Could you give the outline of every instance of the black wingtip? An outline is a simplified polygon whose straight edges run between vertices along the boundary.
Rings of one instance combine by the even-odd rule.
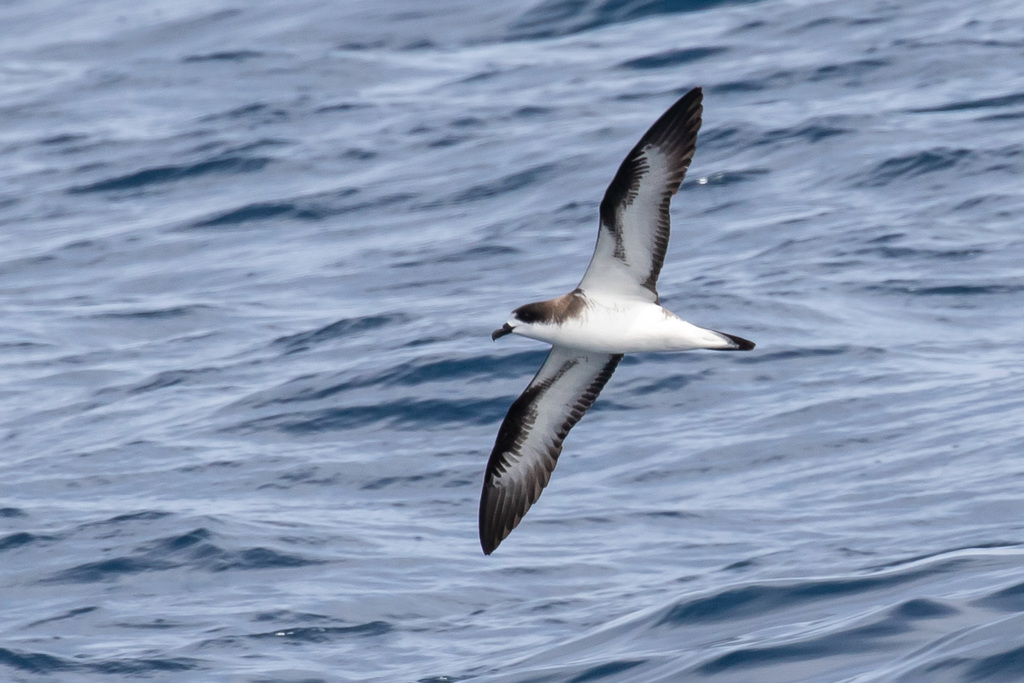
[[[502,534],[499,529],[495,529],[485,515],[484,506],[482,503],[479,530],[479,538],[482,551],[485,556],[490,556],[508,535],[509,532]]]

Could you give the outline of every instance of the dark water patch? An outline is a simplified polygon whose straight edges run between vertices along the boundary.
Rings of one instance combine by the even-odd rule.
[[[950,148],[940,147],[920,152],[888,159],[879,164],[861,180],[857,184],[864,187],[880,187],[902,180],[921,176],[951,169],[964,163],[975,156],[970,150],[962,148]]]
[[[214,572],[287,568],[299,567],[322,563],[322,561],[284,553],[265,547],[255,547],[238,550],[227,550],[212,542],[213,533],[204,528],[198,528],[188,532],[157,539],[138,548],[131,554],[100,561],[85,563],[63,571],[46,580],[46,582],[91,583],[118,579],[123,576],[155,571],[164,571],[181,568]]]
[[[664,377],[654,381],[636,386],[631,388],[629,393],[632,395],[638,395],[642,396],[663,391],[673,391],[685,387],[694,381],[694,376],[681,374],[677,374]]]
[[[404,51],[429,50],[439,47],[436,43],[428,39],[417,39],[401,45],[398,49]]]
[[[374,637],[388,634],[394,630],[392,625],[387,622],[378,620],[352,626],[332,626],[328,627],[320,626],[291,628],[281,629],[269,632],[252,634],[247,636],[252,639],[273,639],[297,642],[323,643],[343,638],[360,637]]]
[[[901,646],[894,638],[914,631],[914,621],[941,618],[954,614],[958,611],[938,602],[925,599],[910,599],[890,610],[886,616],[872,623],[843,629],[820,636],[763,647],[742,647],[716,657],[695,668],[695,672],[705,675],[719,674],[724,672],[761,667],[769,667],[786,662],[804,662],[819,659],[825,659],[843,655],[886,651]]]
[[[769,145],[793,139],[806,141],[813,144],[822,140],[849,133],[849,129],[821,123],[811,123],[782,129],[776,129],[768,132],[753,141],[754,145]]]
[[[255,570],[289,568],[299,567],[322,564],[323,561],[282,553],[265,547],[255,547],[239,551],[229,552],[224,551],[211,557],[205,556],[200,566],[210,571],[217,572],[232,570]]]
[[[59,658],[48,654],[18,651],[0,647],[0,665],[35,674],[47,674],[79,668],[77,663],[70,660]]]
[[[737,359],[746,364],[770,363],[805,358],[838,356],[851,351],[851,347],[844,346],[836,347],[812,347],[774,351],[768,351],[744,355]]]
[[[185,165],[170,165],[150,168],[85,185],[69,188],[67,193],[74,194],[128,190],[133,190],[180,180],[199,177],[211,174],[248,173],[259,171],[272,162],[272,158],[264,157],[227,156]]]
[[[1015,93],[1008,95],[960,101],[937,106],[907,109],[911,113],[924,113],[945,112],[980,109],[997,108],[1024,104],[1024,93]]]
[[[204,528],[198,528],[188,533],[159,540],[152,548],[150,552],[162,554],[174,553],[191,547],[201,542],[208,540],[211,536],[211,532]]]
[[[203,123],[207,123],[225,120],[236,120],[250,118],[255,118],[264,123],[276,122],[285,120],[290,117],[287,111],[261,102],[256,102],[250,104],[230,109],[226,111],[204,116],[198,120]]]
[[[340,158],[361,161],[368,161],[377,157],[377,153],[375,151],[361,148],[349,148],[340,154]]]
[[[94,248],[99,246],[95,240],[83,239],[81,240],[74,240],[64,245],[60,250],[74,250]]]
[[[509,30],[509,38],[513,40],[547,38],[569,35],[619,23],[627,22],[653,16],[702,11],[720,6],[740,4],[750,4],[758,0],[545,0],[527,11],[514,21]]]
[[[203,375],[207,374],[208,370],[176,370],[161,372],[141,383],[129,388],[128,391],[131,394],[140,394],[174,386],[181,384],[199,375]]]
[[[645,70],[662,68],[668,66],[675,66],[701,60],[728,51],[726,47],[700,47],[669,50],[626,61],[619,64],[620,68],[639,70]]]
[[[297,213],[297,208],[294,203],[286,202],[282,203],[268,202],[260,202],[247,205],[192,224],[192,227],[211,227],[261,221],[268,220],[283,215]]]
[[[507,175],[494,181],[472,186],[454,196],[453,201],[457,203],[470,202],[495,196],[510,193],[536,183],[552,175],[555,168],[554,164],[542,164],[519,172]]]
[[[497,367],[506,363],[507,357],[486,356],[457,359],[448,359],[432,360],[418,359],[401,364],[381,373],[367,377],[354,379],[340,389],[345,389],[379,385],[384,386],[414,386],[429,382],[471,378],[476,377],[493,377]],[[528,354],[533,360],[534,354]],[[526,354],[514,354],[520,356]]]
[[[199,661],[187,658],[160,659],[138,658],[127,658],[103,661],[73,660],[42,653],[23,652],[0,647],[0,666],[5,666],[33,674],[45,675],[65,671],[87,671],[106,674],[146,676],[158,672],[193,670],[199,668]]]
[[[361,201],[346,201],[359,192],[354,188],[345,188],[337,191],[288,201],[255,202],[187,224],[184,229],[198,229],[220,227],[231,227],[274,219],[285,219],[306,222],[317,222],[354,212],[373,209],[386,209],[390,211],[397,211],[418,195],[410,193],[395,193]]]
[[[1006,113],[988,115],[979,118],[978,121],[982,123],[1001,121],[1016,121],[1024,118],[1024,111],[1020,112]]]
[[[501,76],[507,74],[509,70],[505,69],[484,69],[457,80],[458,84],[471,84],[494,80]],[[482,123],[479,118],[472,119],[474,123]]]
[[[794,72],[782,71],[747,79],[741,79],[714,84],[706,88],[707,92],[712,95],[728,95],[753,93],[775,88],[785,87],[795,81]]]
[[[464,380],[518,377],[535,372],[544,359],[544,353],[522,352],[506,356],[486,356],[457,359],[438,359],[422,358],[408,361],[380,371],[363,374],[355,377],[344,375],[337,379],[338,375],[324,377],[312,375],[297,378],[274,390],[260,392],[243,400],[239,403],[249,408],[263,408],[271,405],[323,400],[352,390],[378,386],[387,387],[399,387],[416,386],[431,382],[446,382],[460,379]]]
[[[550,107],[546,107],[533,105],[519,107],[513,112],[512,117],[517,119],[538,117],[552,112],[553,111]]]
[[[468,128],[480,128],[484,126],[486,122],[481,118],[474,116],[462,116],[452,120],[448,123],[448,127],[457,129]]]
[[[878,641],[904,634],[912,630],[910,625],[893,619],[886,619],[874,624],[853,628],[807,640],[764,647],[748,647],[737,649],[715,658],[697,667],[696,672],[705,675],[713,675],[733,670],[766,667],[785,662],[807,661],[840,655],[873,652],[888,648]]]
[[[878,14],[873,16],[850,17],[848,16],[828,16],[813,19],[801,25],[797,30],[801,30],[823,27],[847,27],[869,25],[885,22],[891,20],[891,15]]]
[[[52,348],[52,344],[48,344],[33,342],[0,342],[0,351],[13,351],[36,350]],[[0,508],[0,518],[4,517],[4,510],[13,510],[13,508]]]
[[[902,573],[892,573],[880,576],[853,579],[813,581],[784,584],[756,584],[726,590],[710,596],[691,599],[669,608],[655,626],[705,623],[746,618],[811,602],[853,594],[862,594],[901,585],[941,571],[941,566]]]
[[[513,247],[498,245],[479,245],[470,248],[438,256],[424,254],[415,259],[396,263],[393,267],[402,268],[407,268],[425,266],[434,266],[438,263],[453,263],[470,262],[477,263],[488,259],[493,260],[503,258],[510,255],[523,253],[522,251]]]
[[[623,660],[615,661],[593,666],[567,680],[567,683],[589,683],[593,681],[598,681],[627,671],[643,664],[648,660]]]
[[[445,135],[432,140],[428,143],[428,147],[433,148],[439,148],[452,147],[465,141],[469,138],[462,136]]]
[[[256,547],[234,551],[226,550],[211,542],[213,535],[208,529],[198,528],[189,532],[160,539],[139,549],[140,555],[158,562],[167,562],[169,566],[187,566],[212,572],[219,572],[231,570],[250,570],[287,568],[321,564],[320,560],[314,560],[279,552],[265,547]]]
[[[956,609],[929,599],[920,598],[905,601],[893,609],[891,613],[893,618],[907,620],[929,619],[949,616],[958,613]]]
[[[0,507],[0,518],[9,518],[22,517],[27,516],[25,512],[18,508],[12,507]]]
[[[370,41],[346,41],[337,45],[335,49],[342,51],[361,51],[382,49],[389,45],[383,40],[372,40]]]
[[[1013,202],[1016,198],[1005,194],[984,194],[968,198],[960,202],[953,207],[953,211],[969,211],[981,207],[989,207],[996,208],[1009,202]]]
[[[91,613],[98,610],[100,607],[92,606],[87,607],[77,608],[66,611],[58,616],[43,619],[33,622],[28,625],[29,628],[44,624],[73,618],[85,614]]]
[[[837,79],[857,79],[868,74],[891,64],[890,60],[878,59],[864,59],[829,65],[815,68],[807,79],[813,82]]]
[[[39,140],[39,144],[48,146],[63,145],[81,142],[89,138],[84,134],[60,134],[58,135],[48,136]]]
[[[923,286],[918,281],[898,280],[886,280],[879,284],[864,287],[864,291],[906,295],[950,297],[962,297],[996,295],[1017,294],[1024,292],[1024,284],[965,284],[930,286]]]
[[[450,473],[440,472],[435,472],[437,473],[402,476],[383,477],[370,482],[360,487],[361,490],[379,490],[398,485],[403,487],[420,482],[446,477]]]
[[[980,606],[1008,612],[1024,612],[1024,582],[1016,585],[1005,588],[990,595],[975,600],[973,604]]]
[[[118,524],[131,521],[149,521],[166,518],[173,515],[173,513],[162,511],[149,510],[132,513],[121,514],[110,518],[102,523],[113,524]]]
[[[797,84],[833,80],[842,80],[845,86],[854,87],[862,85],[863,76],[890,64],[885,60],[858,60],[854,61],[832,64],[812,69],[784,69],[755,74],[747,78],[719,83],[708,87],[708,92],[713,95],[747,94],[776,89],[788,88]]]
[[[336,339],[341,339],[379,329],[389,325],[406,323],[410,318],[404,314],[397,313],[384,315],[366,316],[343,319],[312,331],[304,332],[286,336],[274,340],[273,344],[285,347],[288,353],[295,353],[308,350],[322,343]]]
[[[152,571],[168,570],[177,567],[177,564],[155,559],[143,557],[122,556],[101,561],[85,563],[62,571],[43,581],[47,583],[91,583],[114,580],[122,576]]]
[[[219,62],[223,61],[232,62],[239,62],[263,57],[266,53],[250,50],[237,50],[233,51],[220,51],[203,54],[189,55],[180,60],[184,63],[207,62]]]
[[[1019,681],[1024,670],[1024,645],[1000,653],[982,658],[972,664],[967,670],[965,676],[967,680],[978,681]]]
[[[121,675],[135,675],[145,677],[156,672],[189,671],[198,669],[202,667],[198,660],[187,658],[159,659],[137,658],[126,658],[117,660],[89,663],[86,668],[99,673]]]
[[[18,532],[0,538],[0,552],[10,550],[24,546],[40,540],[46,540],[48,537],[42,537],[26,532]]]
[[[107,519],[84,523],[78,526],[79,529],[83,529],[100,526],[115,525],[121,525],[127,522],[148,521],[152,521],[162,519],[173,515],[173,513],[155,510],[145,510],[136,512],[120,514]]]
[[[440,257],[435,261],[443,263],[476,262],[482,259],[493,257],[501,257],[521,253],[521,250],[512,247],[499,245],[479,245],[459,252],[446,255]]]
[[[701,132],[700,145],[705,148],[712,148],[727,149],[742,148],[755,143],[761,136],[760,132],[751,127],[745,127],[725,125],[723,126],[709,126]]]
[[[218,470],[224,468],[237,469],[245,466],[245,462],[238,460],[216,460],[196,465],[189,465],[180,468],[176,471],[185,473],[198,472],[204,472]]]
[[[334,104],[326,105],[319,107],[314,112],[318,114],[324,113],[345,112],[360,109],[368,108],[371,106],[367,103],[345,102],[339,102]]]
[[[655,510],[640,513],[640,517],[659,519],[699,519],[701,515],[694,513],[677,510]],[[642,481],[639,477],[631,479],[633,481]]]
[[[905,261],[909,259],[919,259],[928,261],[935,260],[945,260],[960,261],[969,260],[985,254],[983,249],[972,248],[944,250],[919,248],[904,246],[895,246],[881,245],[855,250],[854,254],[860,256],[875,256],[885,259]]]
[[[172,319],[190,316],[198,312],[208,310],[213,307],[202,304],[193,304],[154,309],[147,309],[122,312],[110,312],[97,314],[93,317],[99,319],[151,320],[158,319]]]
[[[422,400],[406,399],[370,405],[361,405],[306,412],[284,413],[243,423],[235,429],[244,433],[272,429],[294,434],[308,434],[346,430],[376,424],[389,425],[399,429],[414,429],[449,428],[454,424],[486,425],[494,423],[502,418],[515,396],[506,396],[488,400],[426,399]]]
[[[734,562],[724,567],[722,571],[727,571],[727,572],[744,570],[759,566],[761,564],[759,560],[753,558],[749,558],[735,562]]]
[[[266,484],[261,484],[257,489],[286,489],[290,488],[296,484],[304,484],[330,486],[336,483],[338,479],[338,475],[330,476],[324,476],[320,474],[319,468],[315,467],[303,468],[297,471],[291,471],[277,477],[277,482],[283,482],[283,484],[276,483]]]
[[[121,622],[117,624],[119,627],[133,629],[166,630],[180,628],[185,625],[180,622],[171,621],[160,618],[155,618],[149,621]]]
[[[252,616],[251,620],[255,622],[262,622],[292,620],[301,621],[336,621],[335,618],[325,615],[313,613],[299,612],[294,612],[290,610],[280,609],[271,611],[258,613]]]

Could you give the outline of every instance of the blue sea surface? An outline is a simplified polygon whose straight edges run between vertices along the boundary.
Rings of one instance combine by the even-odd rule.
[[[670,681],[1024,681],[1024,5],[1018,1],[576,0],[321,2],[6,0],[0,7],[0,681],[476,681],[496,683]],[[673,237],[659,286],[663,304],[690,321],[757,341],[752,353],[633,354],[624,360],[594,407],[570,435],[546,494],[492,557],[482,556],[475,527],[483,470],[501,418],[544,359],[545,345],[519,338],[489,339],[515,306],[572,290],[593,252],[599,200],[625,153],[677,96],[703,85],[704,123],[693,165],[673,203]]]

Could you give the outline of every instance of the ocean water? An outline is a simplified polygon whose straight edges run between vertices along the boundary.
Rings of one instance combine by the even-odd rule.
[[[600,0],[297,2],[8,0],[0,9],[0,681],[738,681],[1019,681],[1024,675],[1024,7],[1018,1]],[[515,305],[564,293],[576,285],[592,252],[600,197],[623,156],[668,104],[695,84],[705,87],[704,123],[694,163],[673,205],[673,238],[659,287],[664,304],[690,321],[757,341],[755,352],[629,355],[568,441],[547,493],[492,557],[483,557],[476,537],[477,503],[486,459],[503,414],[542,361],[545,346],[519,338],[489,339]]]

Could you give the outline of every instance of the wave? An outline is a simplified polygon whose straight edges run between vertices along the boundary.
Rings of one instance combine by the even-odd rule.
[[[202,668],[199,661],[191,658],[134,658],[100,659],[92,661],[82,661],[77,658],[59,657],[45,653],[5,648],[0,648],[0,665],[32,674],[46,675],[61,672],[91,672],[103,674],[148,676],[160,672],[187,671]]]
[[[299,567],[322,563],[322,561],[263,547],[253,547],[236,550],[225,549],[214,542],[214,534],[206,528],[198,528],[186,533],[173,535],[157,539],[141,546],[130,554],[101,560],[81,563],[41,580],[46,583],[90,583],[112,580],[124,576],[157,571],[165,571],[179,569],[210,572],[257,570]]]
[[[569,35],[624,22],[633,21],[647,17],[695,12],[726,5],[751,4],[760,0],[545,0],[527,11],[512,24],[508,37],[512,40],[547,38]]]
[[[964,572],[981,571],[997,557],[1012,563],[1020,554],[1020,547],[1003,545],[943,551],[860,576],[746,582],[708,593],[691,595],[676,602],[598,628],[584,636],[531,654],[505,681],[560,680],[596,680],[603,675],[609,680],[691,680],[708,677],[731,681],[768,680],[811,681],[848,679],[860,674],[874,680],[929,680],[938,672],[959,672],[960,680],[1016,680],[1024,651],[1016,637],[1021,620],[1023,584],[1016,583],[970,601],[944,596],[956,592],[955,582]],[[737,639],[737,626],[745,635]]]
[[[147,168],[68,189],[68,194],[78,194],[146,189],[150,186],[166,184],[175,181],[188,180],[214,174],[228,174],[251,173],[261,171],[274,160],[269,157],[257,157],[234,154],[227,154],[189,164],[167,165]]]
[[[189,223],[185,229],[198,229],[231,227],[274,219],[285,219],[303,221],[321,221],[357,211],[387,207],[392,210],[396,210],[418,195],[410,193],[393,193],[370,199],[359,201],[347,201],[361,192],[355,188],[343,188],[331,192],[280,200],[251,202],[226,211],[221,211],[202,219]]]

